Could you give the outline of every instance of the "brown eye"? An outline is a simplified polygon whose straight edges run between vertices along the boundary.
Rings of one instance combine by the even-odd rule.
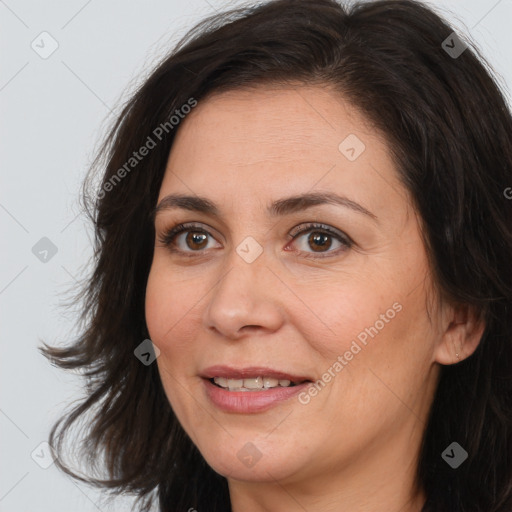
[[[178,224],[178,225],[166,231],[159,237],[159,241],[169,249],[170,251],[178,253],[183,253],[188,256],[193,254],[194,252],[201,253],[204,249],[208,248],[208,244],[210,240],[215,240],[209,232],[193,224]]]
[[[293,239],[294,243],[299,246],[297,252],[303,253],[304,257],[315,258],[319,258],[338,255],[340,252],[344,252],[352,246],[353,242],[348,236],[341,232],[323,224],[317,224],[313,223],[300,226],[292,231],[290,235]]]

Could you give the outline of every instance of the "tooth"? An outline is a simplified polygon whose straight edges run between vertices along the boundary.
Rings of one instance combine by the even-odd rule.
[[[283,379],[279,380],[275,378],[258,376],[258,377],[242,379],[230,379],[222,377],[214,377],[214,383],[222,387],[231,391],[261,390],[274,388],[279,386],[282,387],[290,387],[291,381],[287,379]]]
[[[226,378],[220,377],[215,377],[214,380],[215,383],[222,387],[226,388],[228,387],[228,383]]]
[[[263,386],[266,388],[277,387],[279,383],[279,380],[274,378],[267,377],[263,379]]]
[[[243,387],[243,379],[227,379],[227,384],[230,391],[236,389]]]
[[[250,389],[262,389],[263,387],[263,379],[262,377],[258,377],[256,378],[247,378],[243,380],[243,387]]]

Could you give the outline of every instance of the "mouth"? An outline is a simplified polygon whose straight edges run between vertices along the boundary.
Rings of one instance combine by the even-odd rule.
[[[293,387],[308,382],[312,382],[310,377],[302,375],[298,375],[283,371],[261,366],[256,366],[237,368],[224,365],[216,365],[203,370],[200,375],[202,378],[210,380],[213,385],[233,391],[237,390],[258,391],[280,387]]]

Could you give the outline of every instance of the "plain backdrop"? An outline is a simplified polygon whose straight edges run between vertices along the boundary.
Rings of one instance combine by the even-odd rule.
[[[69,404],[81,396],[81,382],[78,377],[53,368],[37,351],[39,339],[63,344],[73,331],[77,315],[61,306],[67,290],[89,270],[87,265],[91,252],[91,230],[77,204],[80,184],[109,122],[119,106],[159,59],[200,19],[218,10],[243,4],[210,0],[155,0],[151,2],[111,0],[0,0],[0,39],[2,48],[0,73],[1,165],[0,214],[2,258],[0,273],[1,380],[0,385],[0,512],[101,512],[130,510],[131,499],[121,496],[108,507],[99,492],[83,484],[78,484],[55,468],[44,444],[51,426]],[[509,92],[512,84],[512,0],[438,0],[429,3],[440,9],[459,31],[475,40]]]

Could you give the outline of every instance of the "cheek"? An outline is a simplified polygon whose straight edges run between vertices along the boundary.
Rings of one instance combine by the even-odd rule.
[[[207,299],[204,279],[194,279],[186,278],[176,269],[171,273],[162,260],[156,260],[150,271],[146,288],[145,309],[146,322],[150,338],[160,351],[157,363],[162,383],[169,401],[177,414],[183,416],[183,402],[187,400],[188,395],[182,396],[184,383],[190,378],[196,379],[198,352],[198,341],[201,337],[202,319],[202,308]]]
[[[158,270],[158,266],[154,265],[151,269],[146,287],[145,308],[146,322],[151,341],[160,349],[160,355],[156,361],[162,384],[167,397],[175,413],[180,417],[186,417],[184,405],[180,392],[183,388],[184,378],[188,372],[193,370],[186,363],[194,360],[194,344],[190,342],[198,335],[191,330],[197,321],[195,310],[191,307],[197,300],[188,300],[187,286],[175,282],[171,283],[169,274]]]
[[[325,283],[323,294],[318,292],[319,288],[305,285],[301,292],[300,288],[294,289],[298,296],[307,297],[308,304],[313,304],[318,317],[297,310],[294,320],[311,348],[318,376],[327,385],[319,384],[321,398],[315,400],[319,407],[332,400],[349,404],[353,415],[356,410],[359,416],[366,419],[384,414],[386,406],[393,410],[402,406],[396,395],[413,402],[415,393],[419,393],[430,370],[435,344],[435,336],[426,311],[426,292],[423,286],[417,286],[421,268],[388,274],[393,278],[384,279],[385,273],[375,274],[366,282],[362,279],[346,280],[343,286]],[[339,411],[339,415],[344,417],[350,413]]]
[[[146,288],[145,305],[145,314],[147,326],[153,342],[159,345],[177,332],[182,330],[184,326],[190,325],[190,317],[194,316],[195,309],[194,305],[198,300],[189,281],[179,280],[179,274],[168,272],[157,260],[151,268]]]
[[[159,273],[155,269],[153,265],[150,271],[146,287],[145,304],[145,316],[147,325],[151,340],[158,345],[157,339],[160,339],[168,323],[166,319],[167,314],[171,310],[165,306],[168,304],[168,288],[165,283],[160,277]]]
[[[365,282],[361,279],[348,278],[314,283],[306,282],[298,286],[293,286],[294,295],[303,301],[293,301],[294,306],[288,309],[295,325],[300,329],[302,338],[325,360],[333,360],[348,351],[355,341],[363,348],[373,340],[382,339],[392,324],[400,321],[402,305],[395,299],[401,295],[389,288],[380,290],[378,283]]]

